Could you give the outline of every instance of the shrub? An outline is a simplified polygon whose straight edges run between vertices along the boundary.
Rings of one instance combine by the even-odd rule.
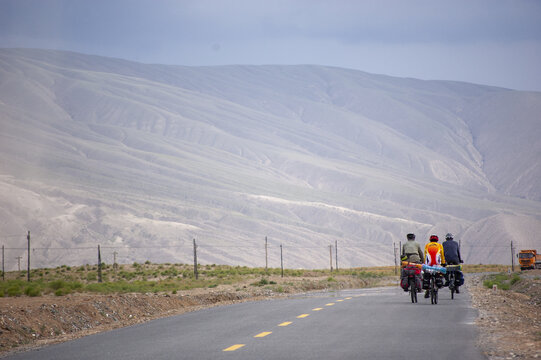
[[[64,291],[67,289],[62,288],[60,289],[58,289],[54,292],[55,296],[62,296],[68,294]]]
[[[97,273],[95,272],[89,272],[86,277],[86,280],[89,281],[96,281],[97,279]]]
[[[52,289],[55,290],[57,290],[66,286],[66,282],[63,280],[56,280],[51,282],[50,282],[48,286]]]
[[[269,283],[269,281],[265,278],[261,278],[261,280],[252,284],[252,286],[261,286],[268,285]]]
[[[519,276],[515,274],[513,276],[503,273],[498,274],[490,275],[483,281],[483,285],[488,288],[492,288],[495,284],[499,289],[505,290],[509,290],[512,283],[514,283],[520,280]]]
[[[39,286],[35,285],[29,285],[31,286],[26,287],[24,292],[25,292],[26,295],[32,297],[36,297],[41,295],[41,289]]]
[[[8,296],[13,297],[22,295],[22,291],[20,286],[15,284],[7,288],[7,292]]]
[[[510,284],[513,285],[521,280],[520,276],[516,274],[514,274],[510,281]]]

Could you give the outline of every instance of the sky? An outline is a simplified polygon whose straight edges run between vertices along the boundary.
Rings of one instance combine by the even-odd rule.
[[[373,73],[430,80],[454,80],[524,90],[541,91],[541,0],[251,0],[0,0],[0,48],[39,48],[65,50],[150,63],[196,66],[243,64],[253,65],[280,64],[292,65],[309,64],[343,67]]]

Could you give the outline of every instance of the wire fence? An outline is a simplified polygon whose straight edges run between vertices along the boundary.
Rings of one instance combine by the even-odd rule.
[[[328,269],[399,265],[401,242],[389,244],[375,243],[363,243],[359,245],[343,244],[336,241],[332,244],[305,246],[283,243],[264,241],[248,244],[237,244],[215,243],[196,240],[180,242],[176,245],[125,246],[121,245],[90,245],[70,247],[48,246],[32,246],[29,232],[24,235],[19,234],[1,235],[0,239],[13,244],[13,238],[21,238],[21,246],[2,246],[1,253],[2,271],[22,271],[34,268],[47,268],[65,265],[74,266],[86,264],[96,264],[100,261],[109,264],[122,264],[151,262],[158,263],[192,264],[195,257],[197,263],[247,266],[254,267],[284,267],[292,269],[304,268],[309,269]],[[462,256],[467,261],[470,252],[489,250],[497,254],[508,253],[505,257],[509,261],[500,264],[511,265],[516,264],[514,244],[510,242],[509,244],[491,245],[462,244]]]

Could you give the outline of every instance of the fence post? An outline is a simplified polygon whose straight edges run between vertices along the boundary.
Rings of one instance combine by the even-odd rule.
[[[194,274],[196,279],[198,279],[198,273],[197,256],[197,247],[195,237],[193,240],[194,262]]]
[[[397,261],[397,253],[396,244],[397,243],[393,242],[394,255],[394,259],[395,269],[394,274],[396,275],[398,274]]]
[[[116,257],[118,253],[119,252],[115,251],[113,253],[114,261],[113,265],[113,269],[115,272],[116,273],[118,266],[116,259]]]
[[[338,255],[337,244],[337,240],[335,240],[335,265],[337,272],[338,270]]]
[[[330,271],[332,274],[333,269],[332,262],[332,245],[329,245],[329,249],[330,261]]]
[[[515,271],[514,266],[514,252],[513,243],[511,240],[511,255],[512,265],[512,269],[513,273]]]
[[[280,246],[280,251],[281,267],[281,276],[283,279],[284,275],[283,258],[283,248],[281,243]]]
[[[102,269],[101,254],[100,245],[98,245],[98,282],[101,283],[102,281]]]
[[[31,267],[30,263],[31,257],[30,250],[30,232],[29,230],[27,235],[28,245],[28,256],[27,273],[27,281],[30,282],[30,267]]]
[[[268,273],[268,243],[267,236],[265,236],[265,272]]]

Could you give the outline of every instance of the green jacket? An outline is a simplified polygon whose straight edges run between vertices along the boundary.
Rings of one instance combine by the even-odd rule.
[[[402,245],[401,259],[405,257],[403,256],[407,256],[409,258],[405,261],[420,263],[424,263],[424,257],[423,252],[419,243],[414,240],[408,240],[407,242]]]

